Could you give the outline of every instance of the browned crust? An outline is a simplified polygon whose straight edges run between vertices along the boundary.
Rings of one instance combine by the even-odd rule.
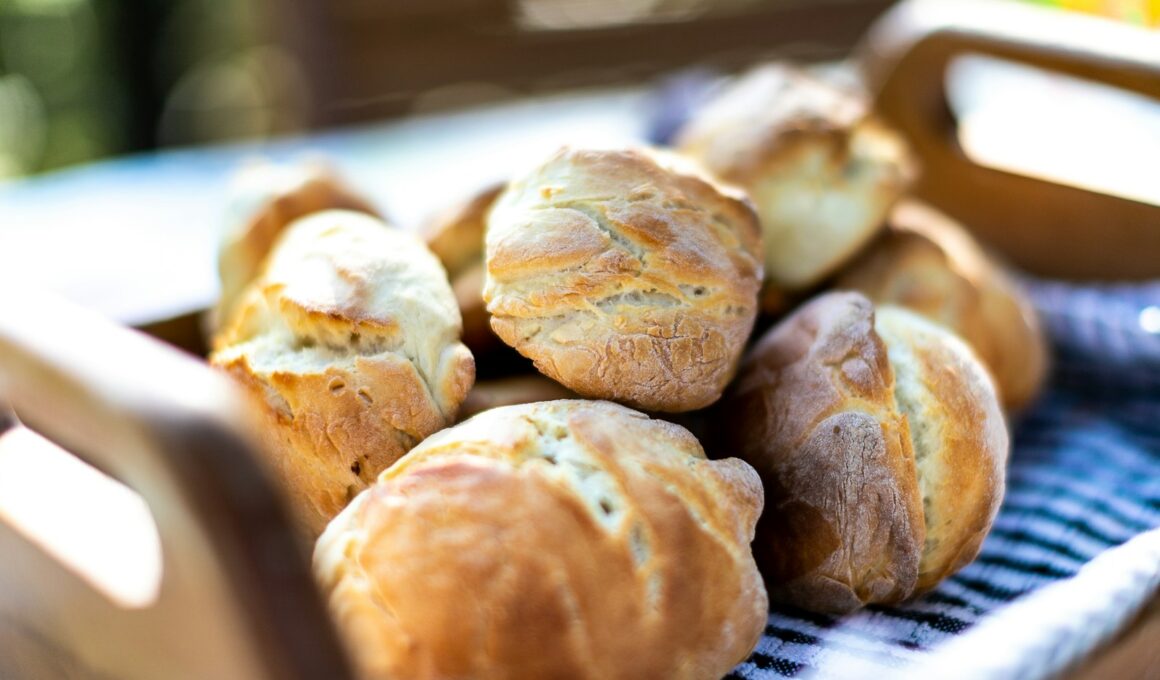
[[[563,149],[528,176],[512,183],[492,211],[487,234],[487,268],[484,295],[496,334],[534,362],[538,369],[583,396],[612,399],[653,411],[680,411],[703,407],[717,399],[732,375],[756,314],[756,295],[761,276],[760,237],[755,215],[745,199],[695,173],[640,151],[588,151]]]
[[[759,523],[754,549],[772,599],[812,610],[841,613],[872,603],[893,603],[926,591],[973,559],[993,521],[1003,494],[1007,441],[1006,426],[989,376],[965,344],[947,330],[899,307],[883,307],[877,311],[861,293],[842,292],[822,295],[804,306],[764,336],[747,358],[737,381],[715,413],[721,452],[735,453],[758,469],[766,488],[766,510]]]
[[[258,274],[271,248],[288,225],[300,218],[313,213],[331,209],[349,210],[379,217],[379,211],[364,197],[355,192],[327,165],[319,163],[303,163],[295,166],[264,165],[244,170],[248,184],[257,182],[260,191],[270,193],[252,214],[244,216],[244,222],[231,230],[221,248],[218,265],[222,288],[216,315],[220,323],[226,323],[244,289]]]
[[[492,205],[505,188],[507,183],[496,183],[480,190],[461,203],[454,205],[437,215],[423,226],[421,236],[431,250],[440,259],[452,281],[464,270],[473,267],[484,260],[484,240],[487,216]]]
[[[1020,288],[989,258],[962,226],[926,205],[909,199],[896,205],[890,217],[888,231],[836,281],[836,287],[859,290],[878,303],[901,305],[946,326],[965,339],[993,374],[1005,408],[1015,412],[1027,406],[1039,394],[1047,373],[1048,353],[1046,340],[1034,309]]]
[[[230,324],[217,336],[210,360],[242,382],[264,413],[266,452],[287,487],[304,535],[313,540],[337,512],[378,474],[426,436],[450,424],[475,375],[471,353],[458,341],[459,319],[449,287],[435,258],[412,236],[355,213],[332,211],[309,217],[290,227],[273,251],[264,271],[251,285]]]
[[[478,358],[502,347],[502,343],[491,329],[488,315],[482,295],[484,280],[484,238],[487,216],[493,203],[505,187],[505,183],[497,183],[481,190],[465,201],[439,214],[423,227],[422,236],[432,251],[440,260],[447,271],[463,320],[463,341]]]
[[[764,231],[767,301],[775,304],[765,311],[776,314],[777,289],[803,292],[821,281],[862,248],[882,226],[887,210],[911,182],[914,163],[902,139],[870,113],[865,97],[845,91],[787,64],[764,65],[734,80],[679,133],[677,145],[682,153],[704,164],[714,174],[747,190],[756,204]]]
[[[605,402],[560,401],[492,410],[428,440],[390,470],[338,518],[319,542],[314,565],[363,677],[397,679],[443,677],[564,678],[718,678],[748,655],[764,629],[767,599],[747,545],[762,501],[757,475],[740,460],[706,461],[695,439],[682,429]]]
[[[902,356],[894,363],[900,393],[903,379],[913,381],[922,403],[908,404],[901,400],[900,407],[920,425],[912,425],[919,483],[924,501],[925,542],[915,594],[927,591],[974,559],[996,516],[1004,493],[1008,440],[1007,428],[989,375],[970,349],[950,332],[900,308],[881,307],[876,328],[892,349],[895,343],[908,345],[908,368],[901,368]],[[930,428],[930,436],[925,438],[918,427]]]
[[[820,143],[830,147],[840,162],[845,159],[850,130],[870,116],[865,98],[838,88],[788,64],[768,64],[746,73],[728,86],[720,97],[696,117],[679,133],[676,145],[683,152],[701,161],[710,171],[728,181],[747,187],[767,173],[769,165],[797,146]]]
[[[805,305],[763,337],[746,359],[737,382],[718,409],[719,430],[725,441],[721,451],[738,455],[758,469],[766,489],[766,509],[759,526],[754,548],[772,599],[816,611],[845,612],[870,603],[891,603],[906,598],[914,588],[924,536],[923,517],[906,420],[896,412],[893,399],[893,377],[884,344],[874,330],[874,309],[861,295],[836,293],[822,296]]]

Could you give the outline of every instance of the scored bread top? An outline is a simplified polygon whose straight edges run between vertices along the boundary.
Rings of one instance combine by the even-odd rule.
[[[894,395],[898,410],[906,416],[915,454],[917,478],[924,506],[925,538],[915,595],[927,591],[974,559],[998,511],[1003,494],[1009,435],[989,374],[967,345],[950,331],[900,307],[882,306],[877,311],[875,329],[886,343],[895,378]]]
[[[326,211],[295,222],[276,245],[265,269],[247,292],[234,317],[216,339],[211,361],[247,384],[264,404],[273,423],[267,428],[276,464],[312,511],[306,513],[315,532],[379,472],[429,434],[451,423],[474,378],[474,364],[470,352],[459,342],[460,316],[439,261],[412,235],[389,228],[379,220],[354,212]]]
[[[368,678],[467,677],[718,678],[746,657],[759,638],[766,618],[767,599],[748,547],[763,495],[755,472],[740,460],[707,461],[697,441],[684,429],[607,402],[566,400],[492,409],[428,439],[381,476],[338,517],[317,544],[314,567],[358,664]]]
[[[715,400],[732,375],[756,314],[756,295],[761,277],[760,236],[755,214],[743,195],[715,184],[676,158],[644,151],[585,151],[565,148],[528,175],[512,182],[491,210],[486,237],[487,266],[484,293],[493,328],[505,342],[533,360],[541,371],[584,396],[613,399],[651,410],[678,411],[702,407]]]
[[[929,589],[974,558],[994,518],[1003,493],[1008,434],[989,375],[965,343],[945,329],[903,309],[887,307],[877,310],[862,294],[835,291],[812,300],[768,333],[754,348],[718,413],[722,452],[735,453],[756,467],[765,485],[767,506],[759,525],[754,548],[772,598],[809,609],[839,613],[872,603],[894,603]]]

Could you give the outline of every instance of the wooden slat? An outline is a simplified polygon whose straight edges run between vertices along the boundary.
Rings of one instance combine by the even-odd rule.
[[[945,0],[941,2],[908,1],[893,9],[871,32],[862,50],[862,64],[879,113],[907,136],[921,163],[922,173],[913,192],[968,225],[982,239],[1024,269],[1040,275],[1077,279],[1142,279],[1160,276],[1160,206],[1081,189],[978,165],[968,158],[956,139],[957,124],[945,97],[945,76],[948,65],[961,55],[983,54],[1117,87],[1128,91],[1160,99],[1160,39],[1146,29],[1070,13],[992,0]]]
[[[407,111],[415,95],[453,83],[484,82],[524,92],[585,86],[604,86],[637,82],[658,74],[697,64],[736,68],[775,54],[805,59],[826,59],[844,56],[872,21],[893,3],[888,0],[853,0],[822,2],[757,2],[752,9],[724,14],[709,14],[671,21],[567,30],[525,30],[510,15],[496,16],[494,4],[475,6],[481,16],[468,22],[456,12],[426,15],[422,21],[401,17],[384,2],[377,13],[363,3],[353,12],[349,3],[327,4],[322,16],[317,3],[301,0],[292,5],[292,13],[306,17],[318,28],[306,39],[296,32],[285,32],[287,47],[298,56],[312,86],[315,124],[324,125],[366,120]],[[292,17],[279,19],[288,26],[308,21]]]
[[[254,456],[242,401],[227,380],[199,362],[142,335],[53,299],[26,291],[0,299],[0,389],[22,422],[136,490],[151,509],[161,539],[163,580],[156,604],[139,609],[119,607],[23,536],[0,524],[0,593],[0,638],[5,639],[3,677],[46,678],[55,674],[45,665],[60,659],[76,677],[344,680],[352,676],[311,577],[304,547],[295,542],[282,501]],[[85,498],[62,497],[56,501],[62,513],[86,513]],[[55,492],[51,478],[42,482],[45,495]]]

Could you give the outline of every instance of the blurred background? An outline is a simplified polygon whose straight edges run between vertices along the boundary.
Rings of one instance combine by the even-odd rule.
[[[305,131],[579,88],[637,83],[688,66],[729,70],[766,58],[785,57],[814,61],[844,56],[871,21],[892,3],[878,0],[394,0],[0,0],[0,179],[25,176],[129,152],[245,139],[260,140]],[[1160,0],[1037,0],[1047,4],[1150,26],[1160,25]]]

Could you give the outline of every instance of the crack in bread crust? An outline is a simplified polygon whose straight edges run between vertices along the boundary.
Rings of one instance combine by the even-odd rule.
[[[496,335],[533,361],[540,370],[581,395],[612,399],[650,410],[680,411],[703,407],[717,399],[734,372],[755,317],[761,273],[759,229],[751,206],[730,189],[717,186],[676,163],[642,151],[580,151],[564,149],[531,174],[511,183],[491,210],[487,235],[487,263],[484,296]]]
[[[988,373],[965,343],[948,331],[908,310],[886,305],[879,309],[877,329],[888,345],[897,378],[896,390],[899,406],[911,422],[918,481],[923,500],[926,533],[916,594],[929,590],[974,558],[996,515],[1003,493],[1008,441],[1006,426]]]
[[[895,412],[893,402],[894,378],[883,343],[873,330],[874,310],[868,301],[856,294],[831,293],[806,304],[762,338],[747,358],[739,379],[715,412],[723,449],[753,464],[766,487],[767,509],[759,523],[754,549],[772,599],[816,611],[847,612],[870,603],[892,603],[908,597],[916,583],[924,529],[910,443],[904,419]]]
[[[817,297],[778,325],[757,343],[713,418],[723,450],[750,462],[762,476],[768,500],[754,547],[772,599],[808,609],[841,614],[871,603],[892,604],[925,591],[973,559],[994,518],[1002,495],[1007,439],[1001,410],[984,368],[959,338],[912,313],[893,307],[875,308],[861,293],[835,292]]]
[[[252,284],[233,318],[217,337],[211,362],[235,375],[266,408],[265,449],[289,491],[303,535],[312,540],[352,496],[420,440],[451,423],[474,378],[474,359],[459,340],[461,327],[458,309],[441,265],[417,239],[364,215],[330,210],[293,223],[276,245],[261,275]]]
[[[764,628],[769,606],[749,547],[763,494],[756,473],[739,459],[708,460],[694,437],[682,428],[609,402],[565,400],[492,409],[429,438],[386,472],[337,517],[317,543],[314,568],[355,661],[367,678],[478,677],[611,679],[720,677],[749,654]]]

